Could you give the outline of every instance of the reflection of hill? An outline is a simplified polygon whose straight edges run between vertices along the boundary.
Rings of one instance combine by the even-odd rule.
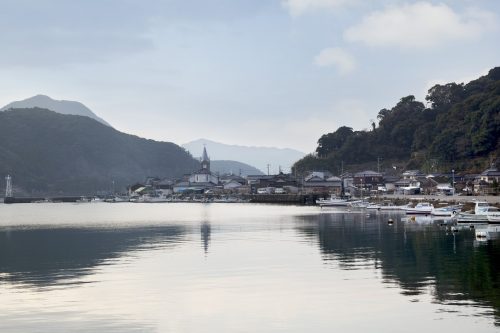
[[[500,246],[500,242],[492,243],[478,247],[473,246],[473,232],[463,231],[454,235],[431,225],[419,227],[397,223],[389,227],[386,222],[387,217],[376,217],[366,218],[362,215],[353,215],[347,216],[338,214],[305,217],[301,218],[298,228],[307,238],[317,238],[319,246],[325,260],[333,260],[343,269],[358,269],[368,266],[381,269],[384,282],[397,282],[405,295],[414,295],[424,293],[431,286],[436,300],[445,304],[473,304],[492,307],[500,325]]]
[[[175,245],[181,240],[185,232],[184,228],[177,226],[164,226],[160,227],[152,227],[109,229],[72,228],[42,229],[0,230],[0,280],[8,280],[9,282],[45,286],[64,283],[72,283],[74,279],[91,273],[97,266],[105,264],[108,260],[118,258],[128,251],[138,250],[142,247]]]

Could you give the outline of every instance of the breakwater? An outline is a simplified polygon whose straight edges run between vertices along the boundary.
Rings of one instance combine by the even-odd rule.
[[[63,196],[65,197],[53,197],[49,198],[35,197],[8,197],[4,198],[4,203],[6,204],[21,203],[31,203],[48,201],[53,202],[76,202],[82,198],[73,196],[69,197],[67,196]]]

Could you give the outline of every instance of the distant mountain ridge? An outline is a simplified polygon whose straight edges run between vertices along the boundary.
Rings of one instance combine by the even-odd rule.
[[[293,149],[287,148],[258,147],[231,145],[221,143],[205,139],[198,139],[182,145],[187,150],[194,156],[199,156],[205,144],[209,155],[212,160],[229,160],[238,161],[255,167],[267,174],[267,165],[269,164],[271,173],[277,172],[279,167],[288,172],[291,166],[298,160],[304,157],[305,153]]]
[[[154,141],[123,133],[85,116],[65,115],[38,108],[14,109],[0,113],[0,188],[5,188],[4,177],[9,173],[12,177],[15,191],[14,195],[84,195],[115,190],[124,191],[127,185],[142,181],[149,176],[164,178],[178,178],[199,168],[199,162],[182,148],[173,143]]]
[[[55,100],[45,95],[37,95],[23,100],[10,103],[0,109],[0,111],[3,111],[11,109],[17,109],[36,108],[47,109],[62,114],[85,116],[93,119],[107,126],[111,127],[111,125],[95,114],[87,107],[83,104],[77,101],[59,100]]]

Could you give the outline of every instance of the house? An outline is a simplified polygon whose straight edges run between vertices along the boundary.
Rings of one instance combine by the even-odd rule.
[[[234,190],[242,186],[243,186],[243,184],[235,180],[231,180],[228,182],[224,183],[223,187],[225,191],[226,190]]]
[[[262,188],[281,188],[289,186],[298,187],[299,185],[296,179],[290,174],[285,174],[282,172],[278,173],[280,174],[274,175],[251,176],[247,176],[248,185],[251,187],[251,193],[257,193],[257,189]]]
[[[318,193],[323,194],[333,194],[340,195],[342,190],[342,179],[338,177],[333,176],[328,172],[312,172],[305,177],[302,184],[305,194],[314,194]]]
[[[354,174],[353,185],[361,189],[367,190],[378,189],[378,186],[383,186],[383,175],[377,172],[369,170],[364,171],[360,172]]]
[[[405,180],[418,180],[416,179],[421,178],[425,177],[425,173],[424,175],[420,170],[408,170],[402,173],[402,178]]]
[[[498,194],[498,185],[500,182],[500,172],[493,164],[490,168],[484,171],[474,179],[474,192],[485,195],[494,195]]]

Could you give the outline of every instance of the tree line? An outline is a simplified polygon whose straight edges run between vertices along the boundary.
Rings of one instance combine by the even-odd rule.
[[[500,66],[490,70],[488,74],[467,84],[459,83],[437,84],[428,91],[425,104],[412,95],[401,98],[393,108],[380,110],[377,116],[378,124],[373,120],[371,130],[354,130],[350,127],[342,126],[333,132],[321,135],[315,152],[294,163],[294,171],[300,173],[316,169],[329,170],[337,173],[341,164],[354,170],[371,163],[374,167],[378,160],[383,159],[386,168],[394,164],[400,165],[405,168],[418,168],[430,172],[443,172],[450,168],[475,172],[481,171],[499,155],[500,147]]]

